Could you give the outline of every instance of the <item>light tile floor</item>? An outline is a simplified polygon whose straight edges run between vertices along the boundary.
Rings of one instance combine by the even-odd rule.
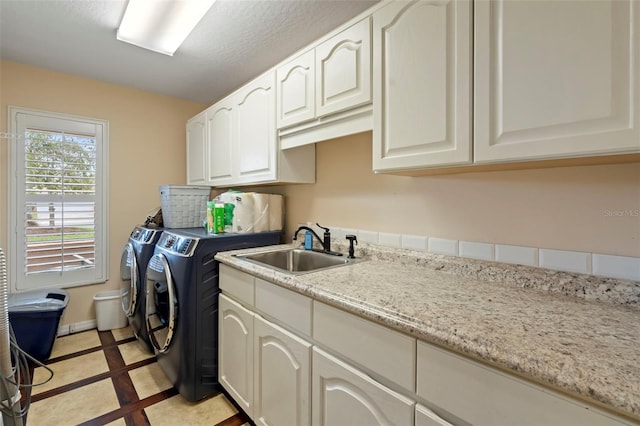
[[[71,391],[62,393],[32,404],[29,410],[27,420],[28,424],[45,426],[74,425],[82,423],[119,408],[119,402],[112,381],[108,378]]]
[[[171,388],[172,387],[171,382],[167,379],[157,362],[149,365],[138,368],[129,372],[129,376],[130,376],[139,398],[142,399]]]
[[[54,373],[50,381],[40,386],[36,386],[31,394],[36,395],[46,391],[76,382],[109,371],[109,367],[102,351],[97,351],[91,353],[64,360],[50,366]],[[34,370],[32,383],[39,383],[48,379],[51,375],[44,367],[39,367]]]
[[[45,364],[54,371],[54,377],[49,383],[34,388],[27,423],[34,426],[95,425],[159,426],[168,425],[213,426],[223,424],[227,426],[238,426],[248,424],[249,418],[233,404],[222,392],[196,403],[190,402],[181,397],[164,375],[153,354],[147,353],[134,337],[131,328],[126,328],[103,332],[93,330],[56,338],[51,357]],[[33,370],[34,383],[46,379],[49,375],[44,368],[38,367]]]
[[[154,357],[154,355],[145,351],[142,345],[137,341],[131,342],[119,345],[118,348],[123,359],[126,365],[130,365],[140,361]]]
[[[178,395],[153,405],[145,409],[147,415],[152,425],[165,426],[172,426],[176,424],[176,419],[179,418],[181,424],[189,425],[200,424],[217,424],[236,414],[238,410],[221,394],[199,403],[192,403],[187,401]]]

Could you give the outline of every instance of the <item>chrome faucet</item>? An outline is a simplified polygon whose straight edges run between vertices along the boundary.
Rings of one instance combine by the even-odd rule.
[[[338,256],[342,256],[342,253],[336,252],[331,251],[331,240],[330,229],[322,226],[317,223],[315,224],[324,230],[323,238],[320,237],[314,230],[307,226],[301,226],[297,228],[294,234],[292,239],[296,242],[298,233],[302,230],[310,231],[321,244],[323,248],[322,252]]]

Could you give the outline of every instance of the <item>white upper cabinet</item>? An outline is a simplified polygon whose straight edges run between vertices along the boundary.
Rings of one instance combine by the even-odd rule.
[[[317,75],[316,84],[317,115],[324,115],[340,111],[370,102],[371,98],[371,60],[370,19],[366,18],[319,45],[315,48],[315,55]]]
[[[285,151],[279,149],[276,132],[275,71],[271,70],[217,103],[189,121],[187,127],[188,151],[187,149],[189,183],[224,187],[278,182],[311,183],[315,181],[315,147],[311,145]],[[196,133],[202,127],[202,136]]]
[[[277,84],[277,127],[280,128],[305,121],[315,118],[315,63],[314,50],[312,49],[279,67],[276,72]]]
[[[631,152],[640,150],[640,39],[637,32],[640,27],[640,4],[634,0],[568,1],[512,1],[496,0],[475,2],[475,84],[474,149],[476,162],[488,162],[586,156]]]
[[[373,89],[374,126],[373,137],[373,169],[377,171],[398,170],[467,163],[471,163],[471,4],[468,0],[433,2],[424,1],[391,3],[373,14]]]
[[[372,130],[373,126],[371,108],[371,27],[370,16],[360,20],[311,46],[308,50],[277,68],[277,115],[278,135],[281,148],[288,149],[329,139]]]
[[[275,116],[275,80],[274,72],[269,72],[248,84],[235,94],[236,122],[236,162],[238,175],[236,180],[240,182],[252,182],[272,181],[276,179],[276,139]]]
[[[215,186],[224,186],[233,182],[233,160],[232,153],[234,137],[234,107],[232,98],[226,98],[206,110],[207,153],[203,158],[207,160],[208,168],[208,184]]]
[[[206,141],[205,118],[205,112],[203,111],[189,120],[186,126],[187,171],[187,184],[201,185],[206,183]]]

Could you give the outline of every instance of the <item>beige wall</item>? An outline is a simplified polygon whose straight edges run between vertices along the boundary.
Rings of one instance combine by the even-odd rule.
[[[187,119],[204,109],[206,105],[132,89],[5,61],[0,63],[0,131],[6,132],[7,105],[92,117],[109,121],[109,234],[110,280],[105,284],[80,287],[70,289],[70,302],[62,321],[65,325],[96,318],[92,298],[96,292],[119,288],[119,262],[122,249],[134,225],[143,222],[148,211],[159,205],[158,185],[169,183],[176,184],[185,182],[186,165],[185,154],[185,124]],[[0,139],[0,247],[7,247],[6,233],[7,191],[7,139]]]
[[[297,223],[311,221],[340,227],[476,241],[591,252],[640,257],[640,217],[629,215],[620,217],[608,215],[608,211],[637,211],[640,207],[640,163],[628,164],[417,177],[374,175],[371,170],[371,134],[367,133],[317,144],[317,183],[259,189],[285,193],[287,197],[287,225],[289,237]],[[96,292],[119,288],[119,260],[122,248],[132,227],[143,220],[149,210],[159,205],[158,186],[165,183],[185,183],[185,153],[184,126],[187,119],[203,109],[203,105],[9,62],[0,62],[0,132],[6,131],[7,104],[105,119],[110,121],[110,228],[109,233],[110,281],[104,284],[70,289],[71,300],[63,318],[64,325],[95,318],[92,297]],[[0,139],[0,247],[7,247],[6,235],[7,189],[7,139]]]
[[[310,185],[293,185],[277,188],[287,196],[287,229],[290,236],[296,224],[310,221],[339,227],[428,236],[470,241],[486,242],[640,257],[640,163],[477,173],[420,177],[408,177],[374,174],[371,170],[371,133],[367,133],[317,144],[317,183]],[[632,210],[636,215],[613,216],[611,212]]]

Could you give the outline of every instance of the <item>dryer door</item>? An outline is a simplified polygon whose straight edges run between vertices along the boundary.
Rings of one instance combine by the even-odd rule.
[[[135,313],[136,303],[138,299],[138,267],[134,249],[132,243],[128,242],[125,246],[122,253],[120,266],[121,282],[121,291],[122,297],[121,301],[123,310],[128,317],[132,317]]]
[[[178,308],[177,296],[171,272],[166,257],[162,254],[155,254],[150,260],[147,268],[146,277],[146,325],[149,337],[152,344],[157,352],[162,353],[167,351],[172,341],[177,322]]]

